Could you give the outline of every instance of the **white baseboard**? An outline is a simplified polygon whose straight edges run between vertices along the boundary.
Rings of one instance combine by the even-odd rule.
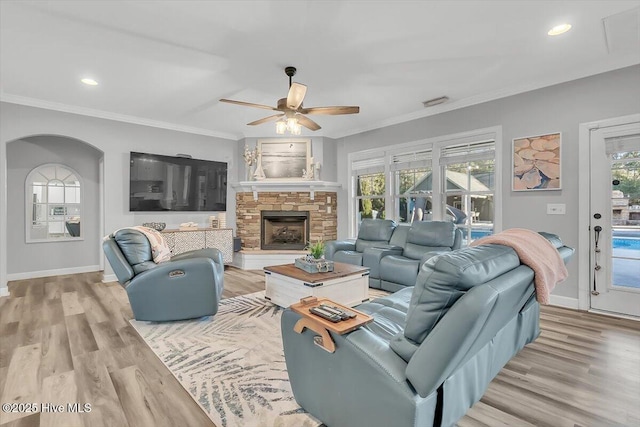
[[[100,271],[99,265],[92,265],[88,266],[76,267],[68,268],[47,270],[19,273],[7,274],[7,281],[21,280],[44,277],[83,273]]]
[[[293,263],[295,259],[301,257],[308,252],[302,251],[289,251],[285,253],[273,253],[266,251],[257,251],[253,253],[250,251],[242,251],[234,253],[232,265],[243,270],[261,270],[266,266]]]
[[[6,297],[10,295],[8,289],[8,287],[0,287],[0,297]]]
[[[103,277],[102,283],[107,283],[111,282],[116,281],[118,280],[116,275],[114,274],[104,274]]]
[[[550,304],[556,306],[573,309],[578,310],[579,308],[579,299],[575,298],[568,297],[556,295],[551,294],[550,297]]]

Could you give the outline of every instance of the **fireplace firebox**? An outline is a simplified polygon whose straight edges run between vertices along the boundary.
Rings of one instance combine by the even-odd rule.
[[[309,239],[309,211],[261,211],[261,249],[268,250],[280,249],[285,250],[302,250],[307,246]]]

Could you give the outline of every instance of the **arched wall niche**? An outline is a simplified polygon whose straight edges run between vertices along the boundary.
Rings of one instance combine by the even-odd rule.
[[[6,224],[6,272],[9,280],[30,277],[100,270],[102,266],[102,259],[99,242],[103,232],[102,203],[102,171],[103,152],[89,143],[79,139],[63,135],[45,134],[38,134],[18,138],[6,143],[6,184],[7,203]],[[26,199],[25,185],[27,177],[34,169],[44,164],[58,164],[66,166],[79,175],[82,183],[82,238],[61,239],[61,241],[35,241],[28,236],[29,206]]]

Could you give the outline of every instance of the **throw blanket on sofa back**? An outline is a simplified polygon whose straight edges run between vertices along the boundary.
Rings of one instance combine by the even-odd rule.
[[[486,244],[498,244],[510,247],[517,253],[521,262],[531,268],[535,274],[534,279],[537,302],[545,305],[549,304],[550,294],[556,284],[564,281],[568,275],[566,267],[557,249],[545,238],[538,233],[527,229],[514,228],[476,240],[470,246],[476,246]]]
[[[147,227],[139,226],[134,226],[130,227],[125,227],[117,230],[112,233],[113,236],[119,231],[128,229],[137,231],[143,234],[149,242],[151,249],[153,262],[157,264],[164,262],[170,261],[171,257],[171,251],[166,242],[163,235],[156,230]],[[102,240],[108,239],[111,235],[107,235]]]

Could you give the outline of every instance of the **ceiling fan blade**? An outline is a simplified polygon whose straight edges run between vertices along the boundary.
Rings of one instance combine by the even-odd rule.
[[[302,104],[307,90],[307,86],[297,83],[292,83],[287,96],[287,107],[294,110],[298,109]]]
[[[220,102],[235,104],[243,106],[253,107],[258,108],[271,110],[278,111],[278,109],[274,107],[264,105],[260,104],[251,103],[226,99],[220,99]]]
[[[296,118],[299,124],[313,131],[319,130],[321,128],[317,123],[310,119],[300,114],[296,114],[295,118]]]
[[[304,108],[299,111],[299,113],[304,114],[329,115],[355,114],[359,113],[359,106],[331,106],[329,107],[318,107]]]
[[[259,125],[270,121],[274,121],[278,119],[279,118],[284,116],[284,114],[278,114],[270,116],[251,122],[246,125]]]

